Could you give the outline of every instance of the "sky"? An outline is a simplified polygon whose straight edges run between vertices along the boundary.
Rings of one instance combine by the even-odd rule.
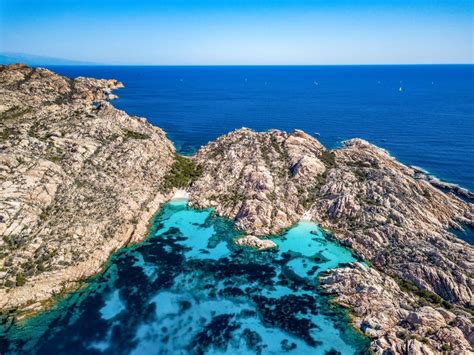
[[[208,0],[110,0],[0,0],[0,52],[15,52],[106,64],[155,65],[230,65],[289,64],[300,65],[323,64],[402,64],[473,63],[474,0],[391,0],[324,0],[256,0],[252,1]]]

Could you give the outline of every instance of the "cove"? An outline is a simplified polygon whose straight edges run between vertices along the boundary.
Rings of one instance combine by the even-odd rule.
[[[314,223],[300,222],[280,236],[271,237],[279,247],[270,251],[260,252],[234,245],[233,239],[242,234],[234,229],[232,222],[213,216],[212,210],[198,210],[187,207],[187,200],[172,200],[162,208],[153,221],[148,238],[139,244],[122,248],[112,256],[104,271],[89,281],[85,287],[69,294],[52,309],[18,323],[5,318],[0,325],[0,353],[77,354],[202,354],[206,353],[239,354],[277,354],[281,353],[302,354],[358,354],[367,352],[368,341],[350,326],[346,311],[330,302],[330,298],[320,290],[317,280],[319,273],[357,260],[349,251],[328,238]]]

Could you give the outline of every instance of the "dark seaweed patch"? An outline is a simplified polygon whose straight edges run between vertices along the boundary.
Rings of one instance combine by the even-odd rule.
[[[260,296],[252,297],[257,306],[257,308],[265,323],[271,326],[278,327],[304,340],[309,346],[316,346],[322,344],[310,335],[310,330],[319,327],[306,318],[300,317],[300,315],[317,314],[317,301],[314,296],[306,295],[286,295],[277,299]]]
[[[254,331],[247,328],[243,331],[242,335],[245,340],[246,344],[249,349],[253,351],[257,354],[261,354],[262,350],[262,339],[260,335],[255,331]]]
[[[230,340],[233,332],[241,327],[240,325],[232,320],[234,315],[228,314],[223,314],[214,317],[211,322],[204,326],[204,328],[192,339],[192,349],[199,354],[203,354],[211,345],[217,348],[225,349],[229,340]]]
[[[312,330],[319,328],[312,318],[320,313],[332,319],[343,336],[357,344],[362,343],[347,326],[347,316],[342,309],[329,303],[329,297],[323,296],[313,276],[317,271],[318,266],[313,266],[306,277],[299,276],[286,266],[291,259],[304,257],[299,253],[280,253],[276,250],[263,254],[246,248],[237,248],[232,240],[238,234],[227,220],[210,217],[200,226],[204,228],[212,226],[215,231],[203,253],[224,241],[231,252],[227,257],[216,260],[186,258],[186,252],[191,248],[184,246],[187,239],[194,236],[184,235],[179,228],[166,228],[166,221],[172,213],[184,208],[168,204],[157,216],[150,229],[150,237],[141,244],[121,249],[112,258],[104,273],[91,280],[91,287],[72,294],[64,303],[64,308],[56,312],[44,335],[38,342],[34,350],[43,353],[100,353],[88,345],[106,340],[111,344],[106,353],[129,353],[138,346],[137,332],[142,326],[152,325],[160,319],[159,306],[153,300],[156,295],[165,290],[179,295],[174,301],[176,309],[171,317],[182,317],[184,329],[192,339],[187,348],[189,352],[201,354],[216,349],[228,350],[229,342],[243,339],[249,352],[259,354],[270,346],[263,342],[263,331],[246,328],[239,323],[239,319],[252,322],[260,320],[267,326],[279,328],[287,333],[289,338],[276,345],[284,352],[293,351],[296,346],[289,335],[301,339],[314,348],[321,343],[313,337]],[[115,290],[119,290],[120,298],[126,309],[109,320],[102,319],[100,313],[105,297]],[[216,308],[203,317],[192,313],[194,307],[199,307],[200,302],[213,302],[224,299],[241,306],[235,314],[229,311]],[[175,328],[171,326],[159,328],[158,334],[147,335],[147,340],[153,340],[158,353],[176,337]],[[9,339],[0,335],[0,352],[5,349],[23,351],[27,340],[18,340],[14,345],[8,343]],[[275,286],[286,286],[295,294],[278,297],[263,296],[276,290]],[[306,265],[325,262],[325,258],[319,254],[305,260]],[[152,275],[137,264],[141,259],[154,270]],[[1,331],[10,328],[0,324]]]

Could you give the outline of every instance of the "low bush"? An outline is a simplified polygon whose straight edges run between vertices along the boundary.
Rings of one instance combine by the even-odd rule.
[[[197,165],[195,161],[189,158],[182,156],[176,155],[175,160],[168,174],[164,177],[163,187],[167,192],[173,188],[186,188],[194,181],[202,175],[202,168]]]
[[[128,139],[139,139],[137,140],[149,139],[150,137],[150,135],[145,134],[138,132],[133,131],[131,130],[125,129],[124,132],[125,138]]]

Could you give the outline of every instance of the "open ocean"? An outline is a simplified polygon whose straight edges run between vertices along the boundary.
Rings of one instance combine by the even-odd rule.
[[[214,216],[211,210],[196,210],[187,206],[187,200],[173,200],[163,206],[152,221],[148,236],[143,242],[122,248],[112,255],[102,272],[88,280],[83,287],[61,298],[52,308],[16,324],[0,317],[0,353],[63,353],[92,354],[102,353],[145,354],[155,353],[272,354],[287,352],[294,354],[320,353],[367,354],[369,340],[351,328],[347,311],[331,303],[330,297],[320,289],[317,276],[323,272],[360,259],[349,250],[338,244],[312,222],[299,222],[278,236],[270,236],[279,247],[275,250],[260,252],[236,246],[233,240],[240,235],[231,221]],[[82,75],[103,78],[117,78],[127,87],[117,92],[121,97],[113,104],[131,114],[143,116],[166,131],[182,153],[191,154],[200,146],[234,129],[244,126],[259,130],[277,128],[289,131],[298,128],[314,135],[328,147],[334,147],[347,138],[361,137],[387,149],[404,163],[419,165],[439,177],[474,190],[474,120],[473,66],[232,67],[50,67],[70,77]],[[452,231],[472,244],[474,234],[470,229],[465,235]]]
[[[124,83],[125,88],[115,92],[121,97],[112,104],[130,114],[146,117],[151,123],[164,129],[182,154],[191,154],[201,146],[223,134],[244,126],[260,131],[276,128],[288,131],[299,128],[314,136],[329,148],[336,147],[344,140],[359,137],[386,149],[395,157],[406,164],[420,166],[439,178],[474,190],[474,65],[408,65],[398,66],[376,65],[372,66],[177,66],[49,66],[50,69],[70,77],[83,76],[117,79]]]

